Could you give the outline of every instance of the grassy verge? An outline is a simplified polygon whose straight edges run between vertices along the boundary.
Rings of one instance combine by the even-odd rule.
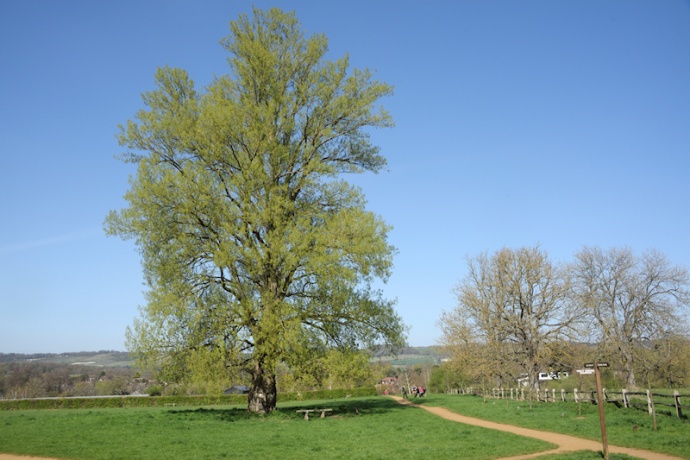
[[[128,408],[98,409],[0,411],[0,452],[78,459],[120,459],[143,458],[151,459],[292,458],[392,459],[405,458],[444,458],[491,459],[545,450],[550,447],[548,443],[450,422],[415,408],[402,406],[388,398],[368,398],[283,403],[271,416],[254,416],[246,413],[245,407]],[[333,408],[332,414],[323,419],[316,417],[306,421],[295,411],[299,408]]]
[[[567,434],[594,440],[601,440],[601,433],[597,406],[590,403],[583,403],[579,406],[573,402],[543,403],[532,403],[532,409],[527,401],[497,400],[487,399],[485,403],[482,397],[455,395],[430,395],[428,398],[416,401],[431,406],[442,406],[461,414],[507,424]],[[609,444],[644,449],[666,453],[690,459],[690,422],[670,416],[657,416],[657,430],[653,431],[653,421],[646,411],[629,408],[618,408],[614,405],[608,403],[605,408],[605,414]]]

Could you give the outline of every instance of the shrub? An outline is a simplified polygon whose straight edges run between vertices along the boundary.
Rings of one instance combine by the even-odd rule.
[[[45,399],[0,400],[0,410],[54,409],[83,408],[81,409],[103,408],[136,407],[190,406],[227,405],[241,405],[247,403],[247,395],[212,395],[200,396],[178,395],[176,396],[162,396],[136,397],[126,396],[106,398],[67,398]],[[362,387],[364,388],[349,389],[324,390],[300,393],[282,393],[278,395],[279,402],[302,400],[339,399],[350,396],[355,397],[375,396],[377,390],[373,387]]]
[[[148,387],[145,392],[147,394],[150,396],[161,396],[162,392],[162,387],[158,385],[154,385],[149,387]]]

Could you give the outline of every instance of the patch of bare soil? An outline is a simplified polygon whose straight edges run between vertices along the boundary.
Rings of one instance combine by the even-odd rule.
[[[58,460],[60,459],[55,459],[44,457],[24,456],[8,454],[4,454],[0,453],[0,460]]]
[[[587,450],[602,452],[602,443],[567,435],[536,430],[498,423],[461,415],[440,407],[429,407],[421,405],[417,405],[412,402],[401,397],[391,396],[400,403],[417,407],[448,420],[511,433],[544,441],[557,445],[556,449],[525,455],[501,459],[502,460],[519,460],[535,458],[549,454]],[[609,445],[609,453],[621,453],[648,460],[683,460],[682,458],[660,453],[638,449]]]

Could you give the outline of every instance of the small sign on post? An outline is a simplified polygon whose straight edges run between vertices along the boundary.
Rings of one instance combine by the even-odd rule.
[[[593,375],[595,371],[594,371],[593,367],[592,369],[577,369],[576,372],[577,374],[584,375]]]

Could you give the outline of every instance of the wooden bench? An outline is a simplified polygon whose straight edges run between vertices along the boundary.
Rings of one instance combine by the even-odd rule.
[[[306,409],[296,410],[296,412],[301,413],[299,412],[304,413],[304,418],[305,420],[309,420],[309,413],[314,412],[319,412],[321,413],[320,418],[324,418],[326,414],[326,412],[332,412],[333,408],[328,408],[326,409]]]

